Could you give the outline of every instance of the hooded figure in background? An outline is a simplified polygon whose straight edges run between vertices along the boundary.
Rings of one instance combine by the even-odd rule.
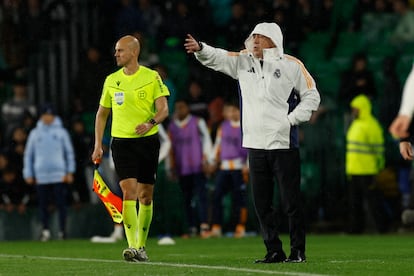
[[[298,138],[298,125],[309,120],[313,112],[319,108],[320,97],[313,79],[301,61],[290,55],[284,54],[283,47],[283,37],[280,27],[274,23],[259,23],[245,41],[246,50],[237,53],[215,48],[195,39],[189,34],[186,39],[184,46],[188,53],[194,53],[196,58],[205,66],[228,75],[239,81],[242,136],[242,146],[248,149],[250,172],[250,179],[255,209],[260,225],[267,253],[263,259],[256,260],[256,263],[299,262],[305,262],[305,224],[300,187],[300,162]],[[279,235],[282,211],[288,216],[290,236],[290,255],[287,259]],[[275,179],[280,193],[280,207],[273,202]]]
[[[371,102],[367,96],[362,94],[355,97],[350,104],[354,118],[347,132],[346,139],[346,174],[348,179],[349,197],[349,210],[350,218],[348,231],[354,234],[358,234],[364,232],[365,223],[363,203],[366,198],[369,209],[375,221],[376,227],[378,232],[382,233],[387,231],[388,225],[387,213],[384,208],[382,191],[376,186],[375,177],[385,166],[384,145],[384,139],[383,130],[379,122],[371,113]]]
[[[50,198],[54,198],[59,214],[59,231],[57,234],[58,239],[66,239],[67,199],[67,184],[73,183],[73,175],[75,171],[75,156],[70,136],[67,130],[63,127],[61,119],[57,116],[55,108],[49,104],[44,104],[40,110],[40,117],[35,128],[30,133],[27,142],[24,154],[24,162],[23,175],[26,181],[30,185],[36,185],[40,215],[43,228],[40,239],[43,241],[47,241],[52,237],[49,225],[50,217],[49,203]]]

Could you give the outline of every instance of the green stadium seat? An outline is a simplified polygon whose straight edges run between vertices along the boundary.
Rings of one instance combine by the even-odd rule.
[[[331,60],[336,66],[338,72],[342,72],[346,70],[350,67],[351,63],[351,61],[352,57],[346,56],[333,56]]]
[[[359,32],[350,32],[344,31],[346,32],[341,32],[338,37],[338,41],[335,49],[333,55],[335,57],[351,57],[357,52],[363,50],[365,46],[365,42],[363,36],[363,34]]]
[[[95,113],[93,112],[83,112],[81,118],[85,126],[85,129],[86,133],[90,134],[94,134],[95,117]]]
[[[403,55],[407,55],[414,56],[414,43],[406,43],[403,47],[401,51]]]
[[[311,43],[306,42],[301,45],[301,46],[299,50],[299,57],[304,63],[309,71],[313,71],[315,65],[316,66],[319,62],[327,60],[326,59],[325,52],[325,48],[321,46],[322,47],[315,46]]]
[[[405,81],[407,77],[413,66],[414,58],[414,54],[409,54],[407,55],[403,55],[398,59],[396,67],[397,73],[400,79],[401,83],[405,83]]]
[[[335,98],[336,98],[338,93],[340,82],[340,78],[338,73],[327,72],[327,73],[315,76],[316,80],[316,84],[318,89],[322,96],[323,95],[327,95],[334,99]]]
[[[320,172],[320,168],[318,164],[311,162],[303,162],[301,165],[301,190],[305,195],[308,198],[313,198],[319,195],[320,191],[321,176]]]
[[[347,1],[341,0],[335,0],[334,3],[334,11],[337,17],[338,18],[345,22],[350,22],[353,16],[356,4],[357,4],[358,0],[345,0]]]
[[[160,63],[166,66],[168,70],[168,73],[171,78],[176,86],[177,91],[185,91],[185,87],[188,79],[188,67],[187,56],[185,52],[180,49],[168,48],[164,49],[159,53]]]
[[[330,43],[331,39],[331,34],[328,32],[312,32],[308,34],[307,33],[306,42],[313,44],[317,47],[320,46],[326,46]]]
[[[306,65],[309,71],[313,71],[313,66],[322,61],[326,61],[326,48],[329,44],[331,40],[331,35],[327,32],[314,32],[308,34],[305,41],[300,45],[299,52],[299,56]]]
[[[340,69],[335,62],[331,61],[326,61],[322,60],[320,61],[314,65],[314,70],[316,74],[323,74],[329,72],[333,73],[340,72]]]
[[[377,68],[377,70],[372,70],[376,87],[378,91],[378,96],[379,96],[383,93],[382,89],[384,81],[384,74],[383,76],[382,68]]]
[[[395,25],[398,20],[398,15],[390,13],[384,14],[372,13],[368,13],[363,15],[362,19],[362,23],[361,30],[364,35],[366,40],[370,43],[378,43],[385,40],[389,33],[394,29]]]
[[[378,72],[382,73],[383,62],[385,57],[386,56],[378,55],[373,55],[370,53],[369,52],[367,57],[368,61],[368,69],[369,69],[374,72],[374,73],[378,71]]]
[[[388,43],[384,40],[377,42],[368,44],[366,47],[366,51],[369,55],[381,57],[390,56],[394,55],[397,53],[395,48]]]

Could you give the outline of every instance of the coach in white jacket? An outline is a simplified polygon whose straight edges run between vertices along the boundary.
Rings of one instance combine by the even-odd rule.
[[[249,148],[250,179],[255,207],[267,252],[265,258],[255,261],[259,263],[290,262],[302,262],[306,261],[305,252],[305,232],[304,213],[300,195],[300,162],[297,126],[301,123],[309,120],[313,111],[317,110],[321,100],[313,79],[304,66],[297,58],[284,54],[282,33],[278,25],[274,23],[259,23],[245,41],[246,50],[236,53],[212,47],[196,40],[189,34],[184,45],[187,53],[195,53],[196,58],[204,65],[210,68],[224,73],[238,80],[240,86],[242,121],[243,147]],[[279,235],[280,214],[273,204],[274,179],[276,179],[279,186],[282,208],[289,218],[291,255],[286,258]]]

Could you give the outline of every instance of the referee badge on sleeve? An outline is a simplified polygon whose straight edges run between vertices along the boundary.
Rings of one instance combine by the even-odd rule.
[[[114,93],[115,101],[118,105],[122,105],[124,102],[124,92],[116,92]]]

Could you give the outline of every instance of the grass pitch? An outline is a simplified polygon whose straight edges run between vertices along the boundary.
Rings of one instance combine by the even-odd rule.
[[[0,243],[0,275],[159,275],[287,275],[294,276],[343,275],[414,275],[414,234],[402,235],[372,235],[355,236],[341,235],[308,235],[307,244],[307,263],[293,264],[288,263],[270,264],[253,264],[254,260],[265,255],[264,246],[260,237],[251,237],[240,239],[227,238],[215,239],[185,239],[175,238],[176,244],[164,246],[157,245],[157,239],[150,239],[147,244],[147,252],[151,261],[147,263],[128,263],[122,260],[121,252],[126,246],[126,241],[119,242],[114,244],[98,244],[85,240],[52,241],[44,243],[36,241],[16,241]],[[289,255],[289,241],[287,236],[283,234],[284,249]]]

